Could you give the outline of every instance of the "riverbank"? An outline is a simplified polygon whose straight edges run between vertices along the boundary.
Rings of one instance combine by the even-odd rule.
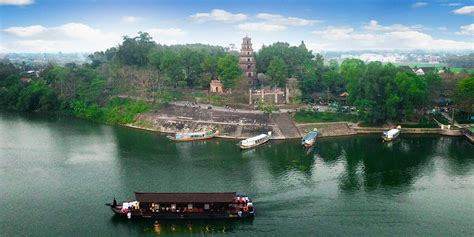
[[[216,109],[203,107],[196,107],[178,105],[174,104],[151,112],[138,114],[134,122],[125,125],[133,128],[165,133],[181,133],[203,131],[214,129],[219,130],[219,135],[216,137],[235,139],[243,139],[265,133],[271,132],[274,139],[298,139],[314,128],[318,128],[321,137],[327,137],[350,136],[359,134],[376,133],[380,133],[391,128],[387,127],[361,127],[352,122],[340,122],[308,123],[296,124],[287,112],[270,114],[253,112]],[[438,134],[448,136],[463,136],[461,130],[457,129],[425,128],[402,128],[402,133],[415,134]]]
[[[473,219],[471,208],[474,198],[474,160],[472,154],[474,147],[460,137],[441,137],[437,135],[402,136],[394,143],[381,143],[380,134],[320,139],[311,150],[304,149],[298,140],[275,141],[243,153],[233,140],[223,139],[186,143],[174,143],[162,134],[106,125],[72,117],[0,111],[0,185],[2,189],[2,236],[68,236],[72,234],[83,236],[151,236],[212,235],[234,237],[260,236],[267,237],[291,235],[300,236],[329,235],[380,236],[386,233],[427,236],[469,236]],[[248,193],[254,200],[258,216],[248,221],[156,221],[117,218],[105,204],[115,199],[131,200],[134,191],[169,192],[221,192],[237,190]],[[35,221],[26,223],[25,215]]]

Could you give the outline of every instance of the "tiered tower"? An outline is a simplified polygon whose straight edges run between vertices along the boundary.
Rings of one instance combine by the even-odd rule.
[[[247,78],[250,85],[255,86],[259,83],[258,82],[256,74],[256,63],[253,55],[253,51],[252,47],[251,38],[247,37],[243,38],[242,46],[240,54],[240,61],[239,63],[242,70]]]

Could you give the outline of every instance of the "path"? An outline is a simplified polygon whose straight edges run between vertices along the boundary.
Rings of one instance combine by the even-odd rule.
[[[458,123],[457,123],[455,120],[453,124],[453,120],[447,113],[443,112],[441,113],[450,123],[459,128],[460,128],[464,127],[462,126]]]
[[[279,128],[281,132],[284,136],[286,138],[300,138],[301,136],[298,129],[292,119],[285,113],[279,113],[277,114],[272,114],[271,117],[274,122]]]

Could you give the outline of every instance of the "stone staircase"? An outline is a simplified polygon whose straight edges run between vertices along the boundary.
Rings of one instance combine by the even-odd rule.
[[[271,115],[271,118],[273,121],[278,127],[282,134],[285,138],[300,138],[301,136],[298,129],[293,121],[289,116],[287,113],[276,113]]]

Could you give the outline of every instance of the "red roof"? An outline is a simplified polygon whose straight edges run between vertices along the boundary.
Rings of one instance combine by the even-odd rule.
[[[160,203],[230,203],[236,195],[236,192],[230,192],[208,193],[157,193],[135,192],[135,197],[138,202],[146,202],[151,203],[149,202]]]

